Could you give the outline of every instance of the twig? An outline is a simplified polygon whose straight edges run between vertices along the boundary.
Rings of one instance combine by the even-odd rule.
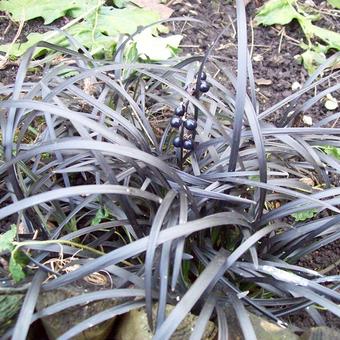
[[[283,38],[285,34],[285,27],[283,26],[279,34],[280,34],[280,37],[278,49],[278,54],[282,53],[281,52]]]
[[[299,43],[301,42],[291,37],[285,33],[285,38],[290,41],[296,44],[297,45],[301,44]],[[280,30],[279,30],[273,27],[271,27],[276,33],[280,33],[282,31]]]
[[[233,31],[232,39],[233,38],[234,40],[237,34],[236,29],[233,22],[232,17],[231,19],[230,15],[228,15],[228,18],[231,24]]]

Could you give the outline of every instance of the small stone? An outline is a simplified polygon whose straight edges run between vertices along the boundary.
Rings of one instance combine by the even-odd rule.
[[[302,117],[303,122],[305,125],[312,126],[313,124],[312,117],[311,117],[307,115],[303,115],[303,119]]]
[[[335,98],[330,94],[329,94],[325,97],[327,98],[324,105],[327,109],[328,110],[333,111],[331,110],[336,110],[338,107],[338,103],[336,99],[337,98]]]
[[[145,308],[139,308],[141,309],[133,310],[123,316],[115,333],[116,335],[115,340],[152,340],[153,334],[149,328]],[[174,333],[170,337],[171,340],[189,340],[192,330],[195,326],[198,317],[190,313],[186,317],[180,324]],[[217,328],[213,322],[209,321],[202,338],[204,340],[212,340],[216,338],[217,334]],[[168,316],[174,308],[174,306],[166,305],[166,315]],[[153,318],[156,319],[157,305],[154,305],[152,310]]]
[[[253,57],[253,59],[255,62],[259,62],[263,60],[263,56],[259,54],[255,54]]]
[[[294,91],[298,90],[302,88],[301,84],[299,82],[295,81],[295,83],[294,81],[291,87],[293,91]]]
[[[269,79],[260,78],[260,79],[255,80],[256,84],[260,86],[268,86],[272,84],[272,81]]]

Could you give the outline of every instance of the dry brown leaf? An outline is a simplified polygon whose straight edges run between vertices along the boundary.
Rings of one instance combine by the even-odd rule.
[[[145,8],[152,10],[156,12],[160,15],[161,19],[166,19],[170,17],[173,12],[173,10],[165,5],[159,3],[159,0],[132,0],[130,1],[140,7]]]
[[[312,187],[314,186],[314,182],[313,179],[306,177],[302,177],[304,178],[300,178],[299,181],[303,183]]]

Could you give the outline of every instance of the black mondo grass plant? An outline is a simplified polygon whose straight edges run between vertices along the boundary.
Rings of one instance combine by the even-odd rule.
[[[191,339],[200,339],[209,318],[217,323],[220,339],[227,339],[227,309],[234,308],[245,339],[257,339],[247,311],[264,316],[284,327],[288,316],[305,310],[314,322],[323,324],[324,309],[340,317],[339,278],[296,265],[301,257],[340,238],[340,190],[331,180],[340,173],[339,161],[323,151],[325,147],[340,148],[340,128],[328,128],[328,123],[338,120],[339,112],[317,122],[311,127],[291,127],[292,119],[310,108],[328,94],[339,90],[340,82],[318,93],[318,86],[339,78],[340,70],[328,71],[337,56],[332,57],[312,75],[301,89],[266,111],[261,111],[256,100],[253,74],[247,48],[246,23],[243,1],[238,1],[238,62],[237,77],[211,53],[213,46],[206,54],[154,64],[125,62],[120,52],[112,62],[93,60],[84,49],[79,53],[46,43],[38,43],[66,55],[60,64],[46,64],[40,81],[34,82],[25,81],[33,49],[29,50],[21,61],[15,84],[1,88],[0,118],[2,145],[1,149],[0,178],[5,193],[1,198],[0,220],[4,233],[14,221],[19,231],[13,244],[30,265],[21,269],[31,279],[16,325],[7,334],[15,339],[25,339],[31,323],[37,319],[86,302],[104,299],[123,298],[121,303],[99,313],[67,330],[59,339],[68,339],[86,329],[113,317],[144,306],[155,339],[168,339],[189,312],[199,315]],[[113,287],[66,300],[36,312],[35,307],[40,292],[56,289],[102,271],[109,275]],[[76,270],[64,271],[50,266],[50,260],[61,256],[79,264]],[[316,209],[318,218],[292,223],[291,214]],[[233,88],[228,87],[209,75],[209,67],[217,67]],[[267,120],[282,109],[284,119],[278,128]],[[15,290],[13,281],[4,278],[2,290]],[[175,306],[169,315],[165,314],[166,303]],[[309,99],[301,101],[302,94],[313,92]],[[11,250],[1,250],[1,256],[10,256]],[[128,39],[117,50],[123,52]],[[157,310],[153,319],[152,309],[156,304]]]

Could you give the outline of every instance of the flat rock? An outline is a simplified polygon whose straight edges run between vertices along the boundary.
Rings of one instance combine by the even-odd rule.
[[[335,329],[328,327],[323,326],[321,327],[314,327],[309,330],[302,335],[300,339],[303,340],[340,340],[340,331],[339,329]]]
[[[266,318],[258,316],[252,313],[248,312],[250,319],[258,340],[296,340],[300,338],[293,332],[287,328],[284,328],[273,322],[267,320]],[[228,325],[229,331],[229,340],[243,340],[244,338],[242,331],[240,327],[238,319],[232,306],[225,309],[227,316]]]
[[[89,304],[78,305],[76,306],[46,317],[42,318],[43,324],[50,340],[54,340],[71,328],[80,322],[92,316],[97,313],[116,305],[116,301],[112,299],[106,299],[87,303]],[[71,286],[66,286],[58,289],[42,293],[39,297],[37,304],[37,310],[39,311],[48,306],[67,299],[68,298],[80,295],[86,292],[87,288]],[[71,339],[75,340],[106,339],[112,328],[115,318],[113,318],[86,330]]]
[[[144,308],[140,308],[129,312],[123,316],[117,330],[115,340],[152,340],[152,333],[148,325],[146,312]],[[188,340],[195,326],[197,316],[189,313],[185,319],[184,319],[170,339],[175,340]],[[205,340],[212,340],[216,338],[217,332],[217,328],[214,323],[209,321],[206,328],[203,338]],[[170,314],[174,307],[170,305],[166,305],[166,315]],[[154,320],[156,315],[157,306],[154,306],[153,311]]]

